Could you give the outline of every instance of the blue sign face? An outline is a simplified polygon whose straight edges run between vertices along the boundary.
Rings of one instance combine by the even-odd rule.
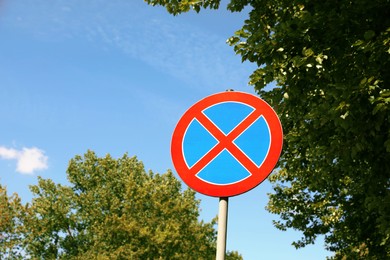
[[[225,148],[201,169],[196,176],[204,181],[212,184],[221,185],[233,184],[241,181],[252,175],[243,164],[232,152]],[[257,118],[232,141],[258,168],[262,164],[268,153],[270,146],[270,130],[263,116]],[[213,129],[207,129],[199,120],[194,118],[188,127],[184,137],[183,146],[184,157],[188,168],[193,167],[206,154],[220,142],[213,134]],[[201,112],[226,136],[230,134],[238,125],[254,111],[254,108],[246,104],[238,102],[224,102],[209,107]]]

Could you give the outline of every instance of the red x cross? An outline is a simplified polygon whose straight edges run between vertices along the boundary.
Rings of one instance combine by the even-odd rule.
[[[207,153],[194,165],[189,169],[189,174],[195,174],[199,172],[219,154],[223,149],[227,149],[249,172],[253,172],[258,170],[258,168],[248,157],[244,152],[235,145],[233,141],[251,125],[255,121],[261,116],[261,112],[255,109],[254,111],[239,124],[227,135],[226,135],[206,116],[202,113],[199,113],[195,118],[202,124],[204,128],[218,140],[218,144],[215,146]]]

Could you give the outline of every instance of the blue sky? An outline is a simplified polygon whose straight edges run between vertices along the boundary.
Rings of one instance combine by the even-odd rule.
[[[253,88],[247,85],[249,75],[256,66],[242,61],[225,42],[240,27],[246,17],[245,13],[232,14],[224,10],[185,14],[175,17],[170,15],[162,8],[149,6],[141,0],[2,0],[0,6],[0,181],[11,192],[17,192],[26,203],[32,198],[28,186],[37,182],[37,176],[51,179],[58,183],[66,184],[66,170],[69,159],[90,149],[102,156],[108,153],[117,158],[126,153],[137,156],[147,168],[160,174],[173,167],[170,155],[170,143],[173,130],[181,115],[193,104],[204,97],[231,88],[253,94]],[[267,193],[271,191],[271,185],[266,181],[258,187],[229,201],[228,239],[227,244],[228,250],[238,250],[247,260],[266,259],[324,259],[329,253],[325,251],[321,239],[317,244],[297,251],[291,246],[291,242],[301,237],[300,233],[292,231],[282,232],[272,226],[272,219],[278,219],[266,211]],[[201,201],[201,217],[208,221],[218,213],[218,199],[198,194]]]

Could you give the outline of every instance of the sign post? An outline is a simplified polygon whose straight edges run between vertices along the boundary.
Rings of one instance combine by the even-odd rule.
[[[228,207],[228,197],[221,197],[219,200],[219,204],[218,223],[217,244],[216,255],[216,260],[225,260],[226,249],[227,229]]]
[[[253,95],[241,92],[219,92],[197,102],[185,112],[178,122],[173,134],[171,144],[171,155],[174,166],[178,174],[187,185],[196,191],[206,195],[220,198],[218,222],[217,253],[217,260],[225,259],[228,197],[239,195],[252,189],[264,181],[275,167],[281,153],[283,136],[281,124],[274,110],[263,100]]]

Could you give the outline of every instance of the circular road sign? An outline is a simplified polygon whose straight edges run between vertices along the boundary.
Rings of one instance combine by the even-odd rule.
[[[225,197],[234,196],[246,192],[260,184],[273,170],[281,154],[283,136],[281,124],[274,110],[263,100],[253,95],[241,92],[230,91],[214,94],[199,101],[186,111],[177,124],[172,137],[171,148],[171,154],[174,166],[182,180],[191,188],[203,194],[218,197]]]

